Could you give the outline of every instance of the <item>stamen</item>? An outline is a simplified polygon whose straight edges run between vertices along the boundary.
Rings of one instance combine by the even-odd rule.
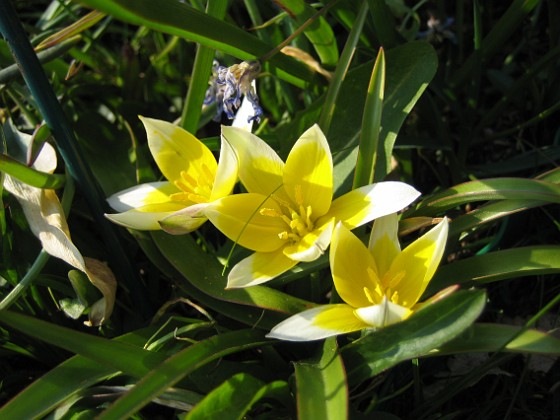
[[[180,174],[181,178],[189,184],[190,184],[191,188],[195,188],[198,184],[197,180],[190,175],[185,171],[181,171]]]
[[[301,208],[303,204],[303,201],[302,188],[300,184],[298,184],[294,186],[295,200],[297,205]]]
[[[363,290],[366,297],[371,304],[374,304],[375,302],[371,294],[370,290],[366,287],[364,287]]]
[[[206,164],[202,164],[202,172],[201,176],[203,180],[205,185],[209,187],[213,185],[214,176],[213,175]]]

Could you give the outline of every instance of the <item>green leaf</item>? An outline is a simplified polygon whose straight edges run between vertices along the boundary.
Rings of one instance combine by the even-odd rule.
[[[0,312],[0,323],[50,344],[89,358],[108,367],[139,377],[143,376],[165,359],[164,355],[148,351],[129,344],[113,341],[76,331],[43,321],[35,318],[4,310]]]
[[[439,267],[434,277],[427,288],[426,296],[449,285],[472,281],[487,283],[502,280],[527,276],[560,273],[560,246],[546,245],[523,247],[493,252],[461,260]]]
[[[46,415],[61,403],[79,392],[112,375],[117,374],[120,370],[113,367],[106,366],[86,357],[76,355],[58,365],[35,381],[0,408],[0,418],[11,419],[17,419],[38,418]],[[113,340],[126,343],[135,346],[143,346],[156,329],[155,325],[149,328],[124,335]]]
[[[267,384],[251,375],[244,373],[239,373],[230,378],[212,391],[188,413],[186,420],[209,419],[218,419],[222,418],[233,419],[243,419],[251,408],[262,398],[270,394],[281,392],[289,397],[289,391],[286,381],[277,381]]]
[[[212,361],[227,355],[266,344],[271,342],[264,339],[263,333],[256,330],[240,330],[232,332],[221,334],[199,342],[176,354],[166,360],[160,365],[142,378],[132,389],[117,400],[103,413],[97,418],[101,419],[116,419],[127,418],[133,414],[159,395],[196,369]]]
[[[398,133],[405,119],[435,74],[437,67],[437,57],[432,46],[426,42],[416,41],[385,51],[386,68],[385,92],[379,144],[378,156],[385,156],[387,159],[377,159],[374,177],[388,172],[391,155]],[[340,92],[328,137],[329,143],[333,152],[343,151],[346,156],[357,145],[361,127],[368,83],[375,63],[371,62],[361,66],[350,72],[344,81]],[[335,179],[346,178],[348,174],[338,170]]]
[[[348,390],[344,366],[335,339],[326,339],[318,359],[305,362],[294,362],[297,390],[298,412],[298,419],[342,419],[348,417]]]
[[[339,58],[337,45],[333,30],[325,18],[321,15],[317,20],[308,27],[304,32],[305,35],[312,44],[323,65],[334,67],[337,63]],[[310,19],[316,14],[316,10],[307,4],[302,0],[277,0],[278,5],[291,16],[300,26]]]
[[[456,338],[440,347],[429,355],[441,355],[454,354],[466,352],[494,352],[502,349],[506,352],[543,354],[560,356],[560,339],[544,332],[532,329],[528,329],[511,341],[510,340],[524,327],[497,324],[475,323]]]
[[[284,313],[289,315],[298,313],[315,305],[310,302],[296,298],[276,290],[262,286],[254,286],[249,288],[225,290],[226,278],[222,273],[223,269],[217,258],[203,251],[190,235],[174,236],[161,232],[154,232],[152,236],[157,246],[168,261],[183,275],[186,280],[200,290],[216,299]]]
[[[560,185],[545,181],[521,178],[505,178],[496,178],[467,182],[453,187],[436,194],[432,195],[420,202],[417,208],[405,213],[405,217],[433,216],[460,205],[478,201],[513,199],[533,200],[551,203],[560,203]]]
[[[372,72],[367,92],[362,121],[359,149],[353,185],[353,189],[367,185],[373,182],[378,155],[382,114],[385,84],[385,58],[384,51],[381,47],[377,56]],[[377,178],[384,178],[385,175],[376,175]],[[384,155],[379,157],[383,159]]]
[[[37,188],[54,189],[62,188],[65,182],[65,176],[58,174],[51,174],[39,171],[25,165],[6,155],[0,155],[0,171],[4,172],[10,175],[24,183]]]
[[[342,353],[347,369],[350,384],[357,384],[403,361],[408,360],[421,356],[451,340],[471,325],[483,310],[486,298],[485,292],[480,290],[469,290],[457,292],[420,310],[407,320],[387,327],[367,335],[342,349]]]
[[[180,37],[223,52],[244,60],[255,59],[270,51],[273,47],[268,45],[251,34],[225,21],[213,17],[199,11],[182,2],[171,0],[162,1],[142,0],[81,0],[81,3],[106,13],[120,20],[137,25],[142,25],[152,29]],[[311,73],[306,66],[283,54],[278,54],[270,59],[270,64],[276,67],[267,69],[287,81],[299,87],[304,87],[311,79]]]

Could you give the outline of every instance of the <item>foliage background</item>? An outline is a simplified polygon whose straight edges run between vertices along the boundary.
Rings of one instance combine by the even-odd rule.
[[[439,269],[427,296],[458,282],[465,289],[407,323],[377,332],[349,345],[356,336],[305,344],[276,343],[263,338],[265,332],[288,314],[297,312],[310,302],[321,302],[332,287],[326,258],[280,278],[270,288],[224,292],[221,263],[232,247],[210,225],[182,238],[116,228],[103,221],[104,198],[129,186],[158,179],[137,114],[180,123],[217,151],[220,124],[212,121],[215,109],[201,107],[214,55],[225,65],[265,55],[326,5],[296,1],[172,2],[86,0],[79,2],[16,1],[12,4],[34,47],[95,8],[105,13],[92,27],[80,26],[78,38],[57,39],[42,62],[50,85],[75,135],[79,159],[73,158],[50,122],[61,158],[57,175],[70,171],[78,182],[74,193],[69,175],[61,196],[68,195],[66,210],[73,241],[83,254],[107,262],[119,280],[116,306],[110,321],[100,328],[89,328],[67,315],[87,308],[98,296],[84,302],[83,281],[68,282],[69,266],[51,257],[37,273],[31,270],[41,251],[15,198],[3,193],[1,282],[2,310],[9,292],[31,271],[31,281],[9,310],[0,312],[2,341],[0,413],[4,418],[122,416],[141,418],[181,416],[256,418],[289,418],[324,411],[327,418],[379,416],[383,418],[559,418],[558,339],[530,328],[552,333],[558,325],[559,215],[559,46],[558,3],[551,0],[496,2],[393,1],[337,2],[291,43],[335,75],[332,82],[295,59],[278,54],[264,62],[264,71],[256,82],[266,118],[256,129],[284,158],[301,132],[319,120],[334,153],[337,195],[351,188],[357,144],[374,141],[363,134],[372,115],[383,107],[378,153],[375,178],[404,179],[426,195],[402,217],[403,240],[407,243],[426,218],[449,216],[452,220],[445,265]],[[15,62],[5,41],[0,42],[0,116],[6,145],[8,120],[25,133],[52,112],[10,67]],[[385,102],[366,101],[373,64],[381,45],[386,50]],[[443,30],[425,34],[430,16],[451,24]],[[487,303],[476,323],[469,327],[478,314],[481,300]],[[435,348],[439,356],[419,358]],[[82,66],[68,79],[70,67]],[[235,260],[244,254],[236,247]]]

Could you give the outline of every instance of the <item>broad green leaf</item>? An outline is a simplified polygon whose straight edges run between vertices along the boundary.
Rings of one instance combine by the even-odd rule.
[[[4,310],[0,312],[0,323],[45,342],[96,361],[105,366],[139,377],[143,376],[165,359],[164,355],[148,351],[129,344],[114,341],[76,331],[40,320],[35,318]]]
[[[103,413],[97,419],[114,419],[127,418],[147,404],[154,398],[161,394],[167,389],[198,368],[212,361],[233,353],[249,349],[269,343],[264,337],[263,333],[256,330],[240,330],[217,335],[193,345],[169,358],[142,378],[132,389],[117,400]]]
[[[560,246],[546,245],[540,245],[502,250],[461,260],[439,267],[427,290],[426,296],[449,285],[472,281],[484,283],[527,276],[560,273]]]
[[[357,384],[403,361],[412,359],[424,355],[454,338],[471,325],[483,310],[486,298],[485,292],[481,290],[459,291],[422,309],[407,320],[387,327],[367,335],[342,349],[342,353],[347,369],[350,384]]]
[[[478,201],[513,199],[527,199],[551,203],[560,203],[560,185],[545,181],[521,178],[506,178],[504,177],[467,182],[453,187],[428,197],[424,200],[414,209],[405,213],[406,217],[428,216],[433,216],[460,205]]]
[[[338,59],[338,50],[336,40],[332,28],[322,15],[303,32],[312,44],[323,65],[328,66],[336,66]],[[291,16],[300,26],[315,15],[316,10],[302,0],[277,0],[278,5]]]
[[[215,257],[204,252],[189,235],[177,236],[172,236],[162,232],[154,232],[152,236],[157,246],[170,263],[183,275],[186,280],[200,290],[216,299],[289,314],[294,314],[309,308],[315,304],[291,296],[276,290],[261,286],[254,286],[249,288],[225,290],[226,278],[222,273],[223,268]]]
[[[256,59],[274,48],[251,34],[227,22],[213,17],[199,11],[182,2],[171,0],[159,1],[155,2],[151,0],[79,0],[85,5],[103,12],[120,20],[137,25],[142,25],[152,29],[180,37],[223,52],[244,60]],[[311,79],[311,73],[304,65],[289,57],[282,54],[278,54],[271,58],[270,62],[274,67],[267,69],[287,81],[303,88]]]
[[[529,329],[525,331],[518,336],[511,340],[522,328],[518,326],[495,324],[475,323],[461,334],[451,341],[443,345],[429,355],[439,355],[453,354],[467,352],[494,352],[502,349],[506,352],[543,354],[560,356],[560,339],[544,332],[533,329]]]
[[[251,375],[244,373],[239,373],[230,378],[212,391],[199,403],[190,411],[186,417],[187,420],[228,418],[226,419],[241,419],[246,418],[247,412],[262,398],[280,391],[288,396],[289,394],[287,383],[283,381],[277,381],[267,384]]]
[[[298,419],[330,419],[334,420],[348,418],[348,389],[344,367],[335,338],[325,340],[320,352],[319,357],[315,360],[299,362],[294,363],[297,389],[298,413]]]
[[[51,174],[34,169],[6,155],[0,155],[0,171],[10,175],[24,183],[37,188],[50,189],[58,189],[65,185],[65,176],[58,174]]]

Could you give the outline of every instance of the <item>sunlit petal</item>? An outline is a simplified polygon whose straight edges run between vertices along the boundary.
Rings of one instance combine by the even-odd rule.
[[[376,293],[377,287],[377,271],[374,260],[366,246],[352,233],[339,222],[334,230],[331,243],[330,256],[330,263],[332,275],[337,292],[345,302],[354,307],[366,307],[381,302],[382,296]],[[370,296],[375,301],[370,301],[365,291],[367,289]]]
[[[196,214],[200,214],[200,212],[194,212],[194,208],[204,208],[207,204],[201,204],[193,206],[175,212],[159,221],[160,227],[166,232],[175,235],[180,235],[190,233],[194,231],[204,224],[208,219],[203,216],[196,216]]]
[[[398,217],[396,213],[393,213],[376,219],[371,233],[368,247],[375,260],[379,276],[383,277],[388,270],[392,262],[401,251],[400,244],[398,238]]]
[[[173,185],[166,181],[160,182],[147,183],[135,186],[132,187],[111,195],[107,200],[110,206],[117,211],[122,212],[149,204],[162,203],[170,201],[170,195],[180,191]]]
[[[287,227],[286,223],[279,217],[261,214],[260,210],[264,208],[271,213],[281,214],[281,209],[275,201],[260,194],[246,193],[227,196],[211,203],[204,209],[203,213],[220,231],[233,241],[244,247],[255,251],[270,252],[281,248],[286,242],[278,237]]]
[[[404,320],[412,314],[411,310],[407,308],[390,302],[385,296],[380,304],[359,308],[355,310],[356,316],[364,322],[373,327],[384,327]]]
[[[171,182],[181,179],[181,172],[183,171],[194,179],[198,179],[202,175],[209,173],[212,179],[216,175],[217,163],[211,151],[201,142],[194,136],[185,130],[171,123],[164,121],[150,118],[140,117],[147,133],[148,143],[151,152],[155,160],[163,175]]]
[[[446,217],[435,227],[412,243],[401,252],[393,262],[390,269],[391,274],[390,277],[402,277],[398,285],[398,301],[400,305],[411,308],[418,301],[434,274],[442,258],[444,251],[448,233],[448,222]]]
[[[298,262],[288,258],[280,251],[268,253],[257,252],[244,259],[233,267],[228,276],[227,288],[238,288],[252,286],[264,283],[274,278],[287,271],[296,265]]]
[[[360,226],[376,218],[401,210],[415,200],[421,194],[411,186],[405,183],[393,181],[387,181],[368,185],[351,191],[333,201],[330,209],[324,217],[334,217],[338,220],[340,220],[350,229]]]
[[[326,250],[330,244],[335,221],[334,218],[326,224],[306,235],[297,243],[284,248],[284,254],[290,258],[297,261],[306,262],[313,261],[320,257]]]
[[[210,198],[210,202],[226,196],[231,193],[238,179],[238,164],[236,155],[229,143],[222,139],[221,144],[219,162],[213,187]]]
[[[253,106],[249,100],[246,96],[241,100],[241,105],[238,110],[231,125],[233,127],[239,128],[247,131],[252,132],[253,125],[254,119],[253,120],[254,113]],[[256,84],[254,80],[251,83],[252,88],[256,91]]]
[[[177,203],[170,202],[166,203],[149,205],[126,211],[121,213],[113,214],[104,214],[108,219],[115,223],[128,228],[139,230],[161,230],[160,221],[181,209],[182,205]]]
[[[294,145],[286,161],[284,172],[284,187],[293,202],[304,207],[311,206],[314,217],[322,216],[328,211],[332,200],[333,190],[333,167],[332,158],[327,140],[318,125],[314,125],[304,133]]]
[[[268,195],[276,191],[282,184],[282,176],[284,164],[273,149],[258,137],[243,129],[232,127],[222,126],[222,135],[232,146],[238,158],[239,170],[239,177],[246,189],[250,192],[259,193],[264,195]]]
[[[335,304],[320,306],[297,314],[276,325],[266,337],[271,338],[275,338],[290,341],[304,341],[317,340],[336,335],[360,330],[369,326],[355,316],[353,308],[344,304]]]

